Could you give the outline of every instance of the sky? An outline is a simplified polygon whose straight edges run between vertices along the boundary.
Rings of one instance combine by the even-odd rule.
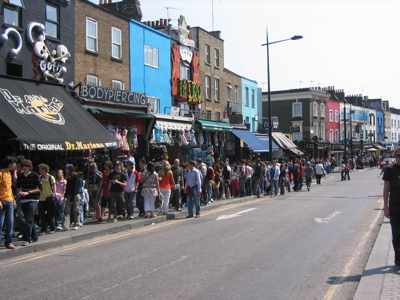
[[[332,86],[337,90],[344,90],[346,95],[359,95],[389,100],[391,107],[400,108],[400,94],[398,90],[400,86],[400,36],[396,30],[400,30],[400,0],[209,0],[140,0],[143,17],[141,21],[153,21],[169,17],[173,26],[177,27],[177,20],[181,14],[185,17],[188,25],[192,27],[198,26],[208,31],[221,31],[221,37],[224,41],[225,68],[249,79],[257,81],[262,90],[267,91],[266,47],[260,46],[266,42],[266,32],[268,27],[269,43],[297,35],[302,35],[303,39],[278,43],[269,46],[271,91],[312,87],[323,87]]]

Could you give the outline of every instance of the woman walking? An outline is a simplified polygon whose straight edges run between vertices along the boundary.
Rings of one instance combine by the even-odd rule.
[[[147,165],[147,169],[142,173],[141,178],[141,182],[143,185],[141,194],[144,198],[144,204],[145,218],[151,218],[155,217],[154,213],[156,197],[160,194],[160,188],[159,184],[158,175],[154,170],[154,163],[148,161]]]
[[[168,214],[169,209],[169,205],[171,193],[171,188],[175,189],[175,182],[174,178],[173,173],[171,170],[171,166],[168,161],[163,161],[162,165],[162,169],[161,169],[158,174],[162,179],[160,184],[159,182],[160,191],[162,195],[162,204],[160,208],[162,213],[165,215]]]

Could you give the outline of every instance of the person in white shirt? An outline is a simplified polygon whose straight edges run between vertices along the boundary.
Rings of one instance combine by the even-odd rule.
[[[321,179],[323,174],[324,168],[321,162],[319,160],[318,162],[315,166],[316,183],[319,184],[321,184]]]

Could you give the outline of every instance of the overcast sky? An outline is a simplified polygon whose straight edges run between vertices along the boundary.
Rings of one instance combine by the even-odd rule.
[[[263,90],[267,90],[266,49],[260,45],[266,42],[266,27],[268,26],[269,42],[290,38],[294,35],[303,35],[304,39],[270,45],[270,58],[271,90],[333,86],[337,89],[343,89],[347,95],[361,94],[370,98],[380,98],[390,101],[390,106],[400,108],[400,94],[398,90],[400,86],[400,37],[398,33],[400,26],[400,0],[239,0],[141,0],[142,21],[151,21],[170,16],[172,25],[176,26],[179,15],[184,15],[190,27],[199,26],[208,31],[219,30],[225,46],[225,67],[238,74],[256,81]]]

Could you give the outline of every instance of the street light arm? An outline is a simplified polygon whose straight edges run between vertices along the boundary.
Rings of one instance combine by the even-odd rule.
[[[303,38],[304,37],[300,35],[296,35],[292,37],[287,39],[271,42],[267,42],[267,43],[260,45],[263,46],[264,46],[278,43],[291,40],[298,40]]]

